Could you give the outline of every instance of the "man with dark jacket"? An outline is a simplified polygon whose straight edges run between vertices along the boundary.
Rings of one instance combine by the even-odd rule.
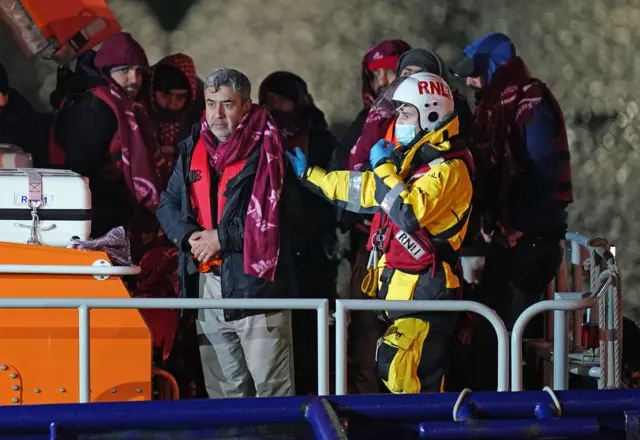
[[[396,78],[396,67],[399,57],[412,47],[403,40],[384,40],[371,47],[363,57],[361,70],[363,107],[349,127],[336,150],[331,168],[359,171],[368,166],[369,150],[385,133],[387,119],[391,117],[393,110],[384,105],[380,106],[374,105],[385,95],[393,95],[393,88]],[[348,371],[350,388],[349,393],[368,394],[377,393],[380,388],[376,370],[375,357],[376,342],[383,332],[383,324],[372,311],[353,311],[351,315],[351,323],[349,327],[349,350]],[[342,233],[348,232],[349,250],[345,257],[349,265],[342,265],[338,272],[338,278],[345,278],[350,280],[349,286],[340,288],[347,291],[351,299],[363,299],[360,286],[366,274],[368,254],[365,248],[370,222],[370,216],[357,215],[346,211],[339,211],[339,225]]]
[[[55,119],[53,134],[50,140],[49,153],[51,164],[69,169],[89,178],[92,200],[92,237],[100,237],[113,228],[124,225],[132,240],[132,250],[138,260],[157,234],[158,228],[154,214],[159,198],[159,178],[153,159],[158,147],[153,125],[144,106],[136,101],[143,82],[145,72],[149,65],[144,50],[130,34],[119,32],[108,37],[96,54],[93,63],[95,74],[85,76],[90,79],[84,88],[78,88],[65,98]]]
[[[298,145],[308,156],[309,164],[327,168],[338,142],[330,131],[323,112],[316,106],[305,81],[293,72],[279,71],[266,76],[259,88],[259,104],[268,108],[283,139],[285,150],[289,151]],[[336,239],[336,218],[334,206],[318,197],[309,197],[308,192],[298,181],[290,190],[297,192],[299,202],[296,207],[301,213],[299,222],[293,226],[294,263],[299,297],[335,299],[336,288],[337,264],[333,256]],[[310,342],[317,339],[317,328],[314,310],[295,310],[293,315],[294,351],[296,363],[296,393],[303,395],[315,394],[317,390],[317,347]]]
[[[38,113],[20,93],[9,85],[9,78],[4,67],[0,62],[0,144],[12,144],[31,154],[36,167],[45,167],[47,163],[47,143],[50,120],[50,116]]]
[[[471,147],[478,170],[475,206],[481,217],[482,233],[489,245],[482,281],[475,291],[476,299],[496,309],[510,330],[522,311],[541,299],[549,282],[554,278],[562,259],[561,243],[567,228],[567,207],[573,200],[569,149],[564,118],[560,106],[546,84],[531,76],[523,60],[518,56],[511,40],[501,33],[491,33],[469,44],[464,50],[465,59],[452,70],[456,75],[466,79],[466,85],[476,90],[478,101],[475,111]],[[475,389],[495,389],[495,357],[489,355],[488,347],[477,345],[496,340],[493,336],[475,336],[465,329],[461,334],[463,342],[471,342],[478,360],[472,372],[467,369],[465,375],[470,380],[463,385]],[[464,356],[465,369],[475,354]],[[538,334],[532,333],[530,337],[542,336],[542,326],[538,326]],[[535,324],[527,329],[536,331]],[[474,320],[480,326],[484,320]]]
[[[283,191],[284,181],[283,146],[277,130],[267,110],[254,105],[250,99],[251,85],[247,77],[237,70],[223,68],[212,71],[205,84],[206,109],[202,122],[194,126],[191,137],[180,143],[178,160],[166,190],[162,193],[157,215],[165,234],[180,250],[181,294],[188,297],[215,298],[275,298],[288,296],[291,291],[289,269],[292,263],[287,226],[290,216],[284,212],[287,190]],[[225,310],[200,310],[197,322],[199,344],[206,387],[210,398],[293,395],[294,391],[291,322],[291,311]]]

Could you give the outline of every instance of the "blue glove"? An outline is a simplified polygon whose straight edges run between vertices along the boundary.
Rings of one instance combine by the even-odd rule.
[[[381,160],[391,157],[394,147],[394,143],[388,143],[383,139],[381,139],[371,148],[370,153],[370,162],[373,170],[376,166]]]
[[[308,167],[307,163],[307,159],[305,155],[299,147],[295,147],[294,150],[295,156],[289,152],[285,152],[289,161],[290,161],[293,167],[295,174],[301,179]]]

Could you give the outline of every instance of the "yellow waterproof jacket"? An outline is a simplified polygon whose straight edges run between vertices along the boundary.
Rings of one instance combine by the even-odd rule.
[[[452,140],[459,132],[459,119],[455,116],[440,128],[428,133],[408,148],[398,165],[389,160],[377,166],[375,170],[366,172],[340,171],[327,172],[319,167],[310,167],[304,177],[305,185],[342,208],[358,213],[375,213],[382,208],[393,222],[402,230],[410,234],[420,229],[424,229],[433,237],[454,227],[461,221],[465,223],[447,240],[455,252],[461,247],[467,229],[468,219],[472,196],[472,178],[466,163],[462,159],[438,160],[438,155],[443,155],[452,149]],[[446,288],[458,288],[461,282],[445,262]],[[416,164],[425,155],[436,159],[430,162],[430,170],[422,175],[415,174]],[[384,255],[379,264],[384,265]]]

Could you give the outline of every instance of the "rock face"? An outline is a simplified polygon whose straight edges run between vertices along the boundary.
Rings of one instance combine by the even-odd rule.
[[[201,78],[215,67],[228,66],[244,71],[257,87],[265,76],[275,70],[291,70],[306,79],[314,97],[338,132],[354,117],[360,106],[360,65],[362,55],[373,42],[389,38],[402,38],[413,46],[437,50],[447,62],[454,62],[468,41],[490,31],[501,31],[511,36],[534,75],[547,82],[561,103],[567,119],[571,148],[576,202],[571,209],[571,229],[590,235],[604,236],[616,245],[626,289],[625,309],[628,315],[638,319],[640,304],[640,275],[632,271],[640,258],[640,243],[634,234],[640,231],[640,189],[633,182],[640,178],[640,135],[636,128],[639,122],[640,78],[633,74],[640,65],[640,56],[635,50],[640,34],[640,0],[544,0],[514,3],[503,0],[405,0],[401,2],[374,0],[273,0],[266,2],[251,0],[112,0],[108,3],[125,29],[133,34],[145,47],[151,63],[169,53],[184,52],[193,57]],[[22,57],[5,28],[0,32],[0,59],[8,69],[13,84],[35,103],[39,101],[44,109],[55,82],[55,67],[50,62]]]

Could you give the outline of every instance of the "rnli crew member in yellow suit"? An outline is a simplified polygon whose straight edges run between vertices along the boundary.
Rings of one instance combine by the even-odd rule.
[[[458,141],[459,125],[450,88],[441,77],[428,73],[419,73],[406,78],[398,87],[393,96],[397,109],[394,140],[380,140],[370,151],[371,171],[360,172],[344,171],[327,172],[317,167],[308,167],[304,153],[299,149],[287,154],[297,175],[309,188],[340,206],[357,213],[375,213],[368,244],[371,252],[369,277],[363,284],[363,290],[371,296],[389,300],[453,300],[458,298],[460,280],[456,273],[459,249],[464,239],[471,209],[473,164],[468,150]],[[379,342],[376,355],[379,375],[392,393],[441,392],[448,366],[448,350],[457,318],[451,314],[386,311],[386,318],[391,325]]]

